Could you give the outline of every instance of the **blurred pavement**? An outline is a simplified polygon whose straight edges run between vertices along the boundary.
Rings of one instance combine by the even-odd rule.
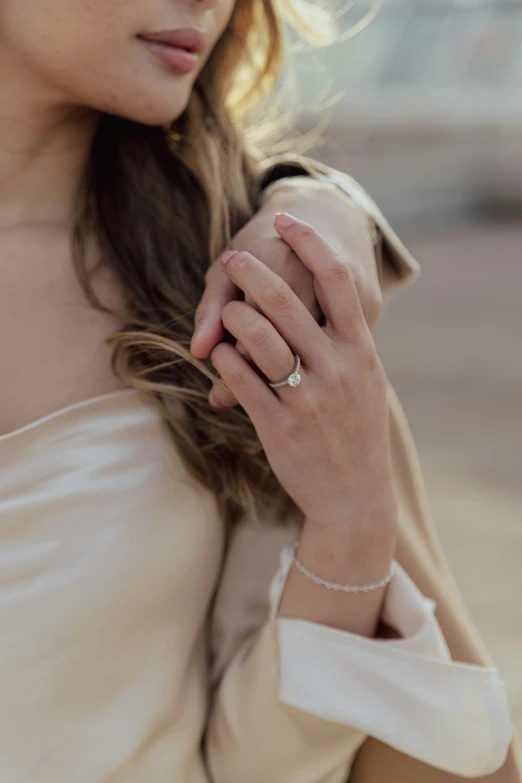
[[[518,732],[522,735],[522,261],[522,222],[461,223],[424,237],[401,234],[421,264],[423,273],[413,288],[396,296],[376,333],[379,349],[390,377],[405,407],[421,456],[434,518],[452,569],[474,619],[507,684]]]

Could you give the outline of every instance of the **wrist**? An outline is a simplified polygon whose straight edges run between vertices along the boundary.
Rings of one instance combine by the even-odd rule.
[[[397,528],[399,509],[396,490],[392,478],[386,479],[381,476],[378,482],[379,490],[371,494],[372,490],[377,484],[377,479],[369,483],[368,488],[361,492],[360,496],[351,495],[342,502],[338,497],[333,505],[326,506],[325,514],[316,510],[305,512],[306,525],[311,528],[316,528],[321,531],[328,529],[332,531],[332,535],[351,536],[355,538],[373,535],[374,530],[389,529],[391,533]]]
[[[397,517],[383,519],[381,525],[361,525],[356,528],[348,526],[319,524],[306,518],[301,529],[301,540],[308,542],[320,551],[338,553],[344,559],[347,552],[353,552],[363,556],[382,553],[386,556],[395,550],[398,536],[398,524]]]
[[[286,177],[271,182],[262,192],[260,198],[260,206],[263,207],[267,206],[271,208],[273,204],[279,204],[284,203],[287,207],[293,205],[293,203],[301,203],[304,199],[317,197],[318,193],[332,195],[338,200],[343,200],[343,197],[338,190],[335,185],[323,179],[318,179],[304,174]]]
[[[398,527],[396,517],[392,519],[382,519],[381,524],[353,530],[348,526],[341,527],[327,526],[318,527],[317,524],[306,519],[299,542],[298,555],[301,561],[312,571],[338,583],[365,583],[380,580],[385,576],[396,553]]]
[[[337,551],[344,561],[347,552],[356,553],[364,558],[369,555],[378,556],[381,552],[385,558],[395,551],[398,533],[398,505],[394,496],[389,501],[378,508],[377,507],[346,505],[341,512],[329,514],[328,518],[305,516],[301,538],[317,547],[319,551]]]

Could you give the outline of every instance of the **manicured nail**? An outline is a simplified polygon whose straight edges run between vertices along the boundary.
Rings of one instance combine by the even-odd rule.
[[[197,338],[202,332],[205,325],[205,321],[203,319],[197,326],[192,336],[191,341],[191,347],[192,347]]]
[[[230,258],[234,256],[238,251],[234,250],[226,250],[221,254],[220,258],[220,262],[222,266],[225,266],[230,259]]]
[[[273,221],[277,221],[277,224],[284,229],[289,228],[297,222],[297,219],[291,215],[287,213],[277,213]]]

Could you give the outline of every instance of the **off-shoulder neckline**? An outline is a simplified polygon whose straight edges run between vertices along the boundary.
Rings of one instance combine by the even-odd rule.
[[[130,389],[122,389],[94,396],[63,407],[51,412],[9,432],[0,435],[0,443],[7,441],[32,430],[36,429],[47,422],[58,419],[67,414],[77,410],[90,407],[117,398],[144,394],[140,390],[132,388]]]

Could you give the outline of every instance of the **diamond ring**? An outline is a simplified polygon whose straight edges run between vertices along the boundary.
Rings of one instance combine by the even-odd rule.
[[[272,383],[271,381],[267,384],[272,388],[279,388],[288,385],[292,387],[298,386],[302,379],[300,372],[301,360],[297,353],[295,356],[295,363],[294,367],[292,371],[286,378],[281,381]]]

